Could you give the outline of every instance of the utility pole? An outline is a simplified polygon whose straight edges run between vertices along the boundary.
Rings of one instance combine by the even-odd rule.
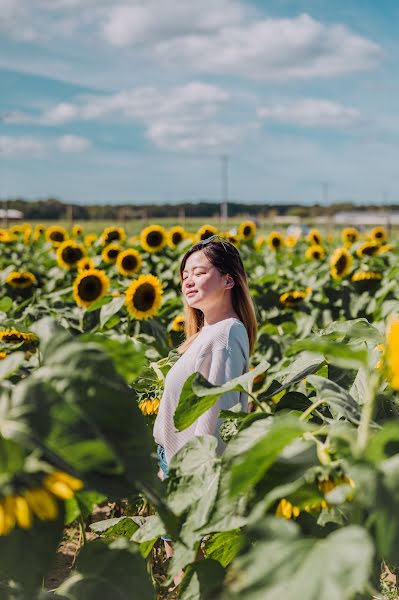
[[[221,155],[221,172],[222,194],[220,210],[220,222],[221,226],[227,227],[228,215],[228,169],[229,155]]]

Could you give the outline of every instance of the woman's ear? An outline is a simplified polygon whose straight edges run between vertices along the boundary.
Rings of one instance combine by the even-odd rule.
[[[233,288],[235,283],[233,277],[232,279],[231,275],[226,275],[226,279],[225,284],[226,289],[230,289]]]

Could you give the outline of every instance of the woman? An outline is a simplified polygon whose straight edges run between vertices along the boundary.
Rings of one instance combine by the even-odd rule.
[[[222,422],[218,417],[221,410],[229,410],[239,402],[243,411],[248,411],[247,395],[236,391],[226,393],[188,428],[181,432],[176,431],[173,419],[184,383],[191,374],[199,371],[211,384],[220,385],[245,373],[249,367],[249,356],[255,344],[257,331],[255,311],[248,287],[247,277],[238,251],[235,246],[217,236],[194,244],[185,254],[180,264],[180,276],[185,308],[185,322],[186,340],[178,349],[182,355],[170,369],[165,379],[164,391],[153,431],[155,440],[158,444],[158,453],[160,464],[160,475],[162,479],[168,477],[168,465],[171,459],[182,446],[194,436],[210,434],[218,438],[218,452],[223,452],[224,444],[219,435],[219,426]],[[167,557],[174,555],[169,537],[163,536]],[[174,578],[175,587],[179,584],[184,574],[180,572]]]
[[[181,432],[176,431],[173,420],[174,415],[184,383],[191,374],[199,371],[211,384],[220,385],[245,373],[249,367],[249,356],[255,344],[257,331],[255,310],[248,286],[247,277],[238,251],[235,246],[216,235],[193,245],[185,254],[180,264],[180,276],[185,306],[185,319],[186,341],[177,349],[182,355],[168,372],[158,414],[154,426],[154,437],[157,444],[163,478],[167,476],[170,460],[183,445],[194,436],[214,434],[218,441],[218,451],[222,452],[225,446],[219,435],[219,426],[222,421],[218,417],[221,410],[228,410],[240,402],[243,411],[248,411],[248,400],[245,394],[235,391],[226,393],[188,428]]]

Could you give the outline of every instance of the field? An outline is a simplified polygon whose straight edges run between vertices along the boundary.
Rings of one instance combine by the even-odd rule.
[[[360,232],[353,228],[294,235],[272,230],[268,223],[229,222],[222,235],[240,248],[257,312],[259,330],[249,372],[219,388],[194,373],[185,383],[174,419],[176,428],[183,431],[230,389],[245,391],[250,401],[250,413],[224,412],[221,434],[227,445],[223,455],[217,455],[215,438],[195,437],[171,460],[169,480],[160,482],[152,429],[167,372],[178,357],[176,348],[184,340],[184,317],[178,268],[180,257],[192,243],[215,233],[220,221],[187,220],[183,229],[173,219],[152,224],[147,222],[62,224],[51,223],[11,225],[0,230],[0,442],[1,446],[0,551],[0,596],[8,600],[164,599],[273,600],[281,597],[311,600],[397,599],[395,574],[399,559],[399,267],[396,235],[380,227]],[[171,536],[175,554],[168,560],[161,538]],[[173,578],[184,570],[184,579],[174,590]]]

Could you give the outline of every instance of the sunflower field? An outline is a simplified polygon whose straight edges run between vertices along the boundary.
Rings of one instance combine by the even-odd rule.
[[[77,224],[72,228],[16,225],[0,230],[1,291],[0,296],[0,598],[8,600],[112,600],[118,599],[249,600],[360,600],[397,597],[395,578],[399,551],[399,247],[381,226],[362,233],[351,227],[327,237],[314,228],[306,235],[287,235],[283,230],[260,234],[250,220],[224,233],[205,223],[196,233],[152,224],[130,239],[122,227],[107,227],[98,237]],[[227,445],[223,455],[217,455],[215,437],[195,437],[172,458],[168,481],[160,482],[152,428],[162,395],[165,376],[178,357],[177,346],[183,341],[185,324],[179,277],[179,260],[190,244],[217,233],[240,248],[257,312],[259,333],[249,372],[217,388],[196,372],[186,380],[174,418],[177,431],[188,427],[230,389],[244,391],[250,399],[250,414],[224,410],[221,434]],[[70,535],[78,538],[77,551],[56,586],[48,583],[60,546]],[[173,558],[167,559],[161,535],[173,539]],[[173,578],[184,569],[183,581],[174,589]]]

